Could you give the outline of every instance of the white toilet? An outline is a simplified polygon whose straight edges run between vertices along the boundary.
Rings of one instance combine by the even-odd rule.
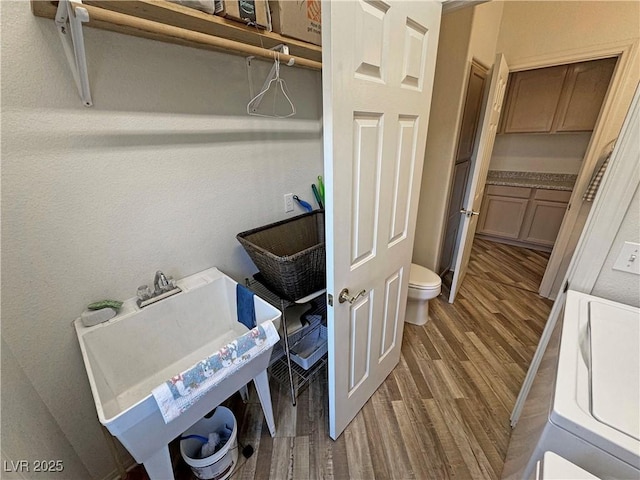
[[[410,270],[407,306],[405,318],[405,322],[416,325],[424,325],[428,320],[428,302],[439,295],[441,291],[441,279],[437,274],[422,266],[412,263]]]

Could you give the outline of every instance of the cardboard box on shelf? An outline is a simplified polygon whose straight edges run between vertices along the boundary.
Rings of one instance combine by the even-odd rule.
[[[321,45],[321,0],[269,0],[273,30],[280,34],[318,45]]]
[[[267,0],[222,0],[223,6],[223,10],[219,14],[231,19],[240,21],[246,23],[257,25],[271,31],[271,26],[270,15]]]
[[[210,14],[219,13],[222,11],[222,0],[169,0],[170,2],[180,4],[184,6],[196,9]]]

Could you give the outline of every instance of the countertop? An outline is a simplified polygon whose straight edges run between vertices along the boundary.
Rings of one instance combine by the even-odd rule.
[[[572,191],[574,185],[578,175],[570,174],[544,173],[536,172],[504,171],[489,170],[487,178],[486,184],[491,185],[509,186],[545,189],[567,191]]]

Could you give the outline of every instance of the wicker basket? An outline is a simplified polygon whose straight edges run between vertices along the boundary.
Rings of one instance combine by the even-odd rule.
[[[294,301],[326,287],[324,227],[324,211],[318,210],[244,232],[235,236],[245,249],[261,273],[264,281],[269,288],[286,299]]]

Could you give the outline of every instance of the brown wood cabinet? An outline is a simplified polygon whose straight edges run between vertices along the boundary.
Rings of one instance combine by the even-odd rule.
[[[529,197],[532,189],[519,187],[501,186],[488,185],[485,190],[483,201],[481,206],[477,229],[478,233],[505,238],[514,239],[518,239],[529,201]]]
[[[573,64],[567,73],[563,90],[563,94],[558,105],[558,109],[552,130],[559,132],[591,131],[594,127],[607,91],[617,58],[610,58],[602,60]]]
[[[553,246],[559,230],[572,192],[534,188],[488,185],[485,191],[477,229],[478,234],[496,240],[502,240],[529,247],[546,249]]]
[[[599,60],[518,72],[511,75],[508,88],[500,132],[505,133],[546,133],[592,131],[594,127],[610,82],[617,59],[608,58]]]
[[[505,116],[503,124],[503,133],[521,133],[550,132],[554,122],[554,118],[560,98],[568,67],[564,65],[555,67],[518,72],[514,73],[509,80],[509,85],[506,100]]]

